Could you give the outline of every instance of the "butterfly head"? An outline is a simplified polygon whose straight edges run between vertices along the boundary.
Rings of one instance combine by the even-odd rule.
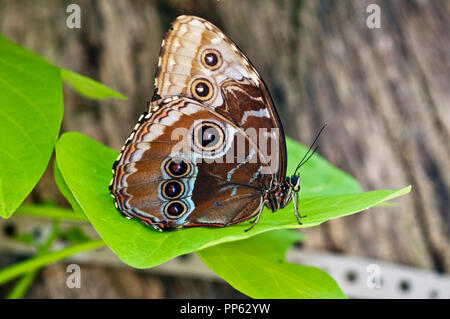
[[[296,175],[294,175],[287,179],[286,181],[288,185],[292,190],[293,192],[297,192],[297,194],[300,190],[300,175],[298,174]]]
[[[300,187],[300,176],[299,169],[313,156],[317,149],[317,147],[314,147],[320,135],[326,126],[326,122],[317,135],[307,152],[301,160],[298,165],[294,173],[291,177],[287,177],[281,185],[275,194],[277,198],[278,207],[283,208],[292,201],[294,202],[295,213],[298,221],[300,222],[298,210],[298,202]]]

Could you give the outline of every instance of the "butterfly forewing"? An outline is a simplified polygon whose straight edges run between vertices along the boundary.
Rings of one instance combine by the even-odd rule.
[[[215,26],[206,20],[192,16],[180,16],[172,24],[172,28],[167,34],[163,42],[160,56],[155,84],[157,94],[163,98],[172,95],[184,95],[200,101],[227,118],[245,131],[249,131],[249,138],[254,140],[256,144],[262,144],[259,140],[262,134],[269,134],[265,140],[266,144],[272,145],[277,151],[276,155],[271,153],[272,148],[268,147],[265,155],[267,161],[273,160],[276,168],[273,172],[277,181],[281,182],[286,172],[286,150],[282,126],[269,93],[263,81],[249,60],[235,44],[221,31]]]

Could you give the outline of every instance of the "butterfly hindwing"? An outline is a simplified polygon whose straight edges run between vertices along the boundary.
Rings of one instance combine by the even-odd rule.
[[[199,102],[185,97],[171,99],[167,104],[163,102],[153,106],[155,111],[147,115],[132,134],[117,161],[111,189],[119,209],[128,217],[136,217],[160,229],[168,229],[200,225],[225,226],[250,218],[256,214],[261,204],[261,191],[263,184],[269,182],[258,175],[264,164],[259,160],[258,151],[251,143],[242,143],[245,139],[240,128]],[[217,140],[204,145],[202,129],[206,126],[218,136]],[[245,158],[240,163],[229,160],[238,156]],[[236,154],[243,150],[246,157]],[[270,179],[269,175],[264,178]]]

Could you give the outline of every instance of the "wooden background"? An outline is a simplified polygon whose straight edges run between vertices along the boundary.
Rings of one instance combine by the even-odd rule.
[[[361,0],[245,1],[241,0],[199,1],[164,0],[156,1],[49,1],[1,0],[0,5],[0,30],[8,38],[42,55],[51,62],[94,78],[128,96],[127,101],[111,100],[96,102],[82,98],[68,88],[64,88],[65,108],[63,131],[80,131],[116,149],[120,148],[153,93],[153,82],[161,40],[175,17],[182,14],[193,14],[206,18],[218,26],[240,46],[263,76],[275,100],[287,134],[306,144],[311,142],[314,134],[324,121],[330,124],[320,142],[320,153],[332,163],[356,177],[365,190],[398,188],[413,184],[412,194],[397,201],[398,208],[373,208],[371,212],[334,220],[304,231],[307,236],[305,247],[377,258],[450,274],[450,159],[450,0],[403,0],[389,1]],[[145,275],[128,268],[118,270],[93,266],[83,266],[83,288],[74,290],[65,288],[65,265],[58,264],[43,270],[26,297],[56,298],[101,297],[241,297],[239,293],[227,285],[207,281]],[[50,169],[28,199],[35,201],[52,199],[63,205],[67,203],[58,193]],[[81,29],[67,29],[65,7],[71,3],[79,3],[82,12]],[[366,25],[367,7],[372,2],[381,6],[382,29],[369,29]]]

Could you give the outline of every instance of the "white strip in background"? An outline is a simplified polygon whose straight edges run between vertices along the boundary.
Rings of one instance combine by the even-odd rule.
[[[293,249],[288,254],[287,258],[290,262],[315,266],[327,271],[336,281],[347,296],[357,298],[398,299],[407,299],[411,298],[424,299],[436,298],[445,299],[450,299],[450,276],[446,275],[440,275],[431,271],[408,267],[377,260],[358,257],[297,249]]]

